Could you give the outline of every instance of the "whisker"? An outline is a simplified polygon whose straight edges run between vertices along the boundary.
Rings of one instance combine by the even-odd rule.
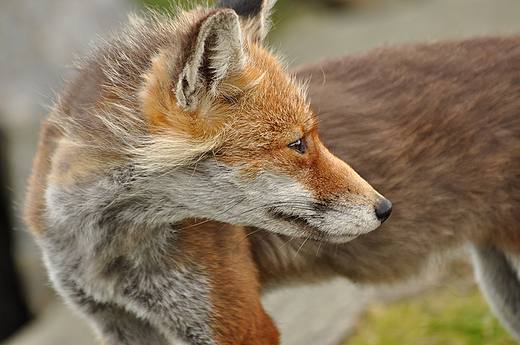
[[[313,243],[311,247],[312,248],[308,248],[310,249],[306,251],[305,254],[304,258],[308,258],[307,257],[311,251],[315,246],[316,245],[316,241],[313,241]]]
[[[235,248],[233,253],[235,253],[239,246],[249,237],[263,230],[259,228],[256,229],[256,230],[249,233],[244,236],[243,237],[235,246]]]
[[[310,238],[311,237],[307,237],[302,243],[293,257],[293,261],[299,253],[302,248],[305,244]]]
[[[238,241],[234,247],[233,252],[233,257],[235,256],[236,252],[242,243],[249,237],[257,233],[263,229],[261,229],[257,228],[256,230],[249,233],[244,236],[243,237],[240,241]],[[251,249],[251,248],[249,248],[249,252]],[[250,246],[252,247],[252,245]]]
[[[319,256],[319,252],[322,244],[322,241],[319,241],[318,248],[317,248],[315,256],[317,257]]]
[[[283,249],[286,245],[293,241],[294,241],[295,238],[293,237],[289,237],[289,240],[285,241],[279,248],[279,249]]]
[[[180,231],[194,227],[199,225],[204,224],[208,222],[213,221],[212,219],[204,219],[204,220],[200,222],[196,222],[195,224],[190,225],[177,229]],[[235,204],[231,206],[227,209],[222,211],[219,215],[220,215],[224,214],[228,212],[233,208],[237,206],[241,203],[245,201],[246,198],[245,197],[243,198],[235,203]]]
[[[180,231],[195,227],[212,221],[211,219],[204,219],[203,221],[197,222],[197,221],[193,224],[179,228],[176,230]]]
[[[196,172],[198,161],[194,163],[193,166],[193,170],[191,175],[189,179],[189,183],[191,183],[191,181]]]
[[[267,231],[265,236],[260,239],[261,240],[257,242],[253,244],[251,245],[254,246],[265,240],[266,238],[272,234],[271,232]]]
[[[293,209],[302,210],[311,212],[315,212],[315,211],[314,207],[310,204],[304,203],[300,201],[286,201],[282,202],[278,202],[260,205],[246,210],[241,213],[244,214],[255,211],[259,209],[266,208],[271,208],[283,206],[288,206],[292,208]],[[312,215],[305,215],[308,216],[314,216]],[[319,216],[321,215],[317,215],[315,216]]]

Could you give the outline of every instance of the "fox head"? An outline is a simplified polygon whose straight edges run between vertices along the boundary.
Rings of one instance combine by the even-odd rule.
[[[68,203],[83,212],[101,212],[113,222],[144,223],[148,226],[179,222],[187,218],[200,218],[262,228],[280,234],[341,243],[375,229],[390,215],[391,203],[380,195],[351,168],[328,151],[318,137],[317,122],[306,96],[305,87],[291,76],[280,62],[261,45],[268,29],[268,13],[274,2],[223,0],[211,9],[198,8],[188,12],[180,12],[176,19],[155,13],[149,20],[135,19],[127,33],[115,38],[91,60],[87,61],[80,75],[61,99],[51,119],[61,118],[63,137],[54,158],[47,199],[58,210]],[[72,185],[78,185],[81,180],[81,197],[70,198]],[[90,98],[76,95],[81,85],[83,89],[93,89]],[[78,205],[102,205],[96,211]],[[80,152],[88,152],[83,159]]]

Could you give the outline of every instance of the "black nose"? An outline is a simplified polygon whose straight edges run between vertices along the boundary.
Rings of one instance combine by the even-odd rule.
[[[376,215],[381,223],[382,223],[387,220],[390,215],[392,211],[392,204],[388,199],[384,199],[379,206],[375,208],[375,211]]]

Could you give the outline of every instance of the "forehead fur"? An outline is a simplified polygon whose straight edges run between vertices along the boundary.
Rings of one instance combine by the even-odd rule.
[[[288,75],[278,60],[261,47],[260,43],[252,39],[243,39],[243,67],[220,84],[218,96],[208,93],[202,95],[200,104],[196,111],[188,112],[179,107],[173,88],[189,54],[202,22],[216,11],[202,8],[197,8],[191,11],[177,11],[175,15],[151,11],[144,17],[132,17],[129,25],[95,49],[94,53],[79,64],[77,76],[67,85],[56,106],[56,113],[74,114],[71,116],[51,116],[50,121],[54,121],[66,136],[78,145],[93,147],[106,153],[107,157],[118,156],[133,160],[138,164],[153,169],[169,168],[185,164],[238,138],[245,142],[251,142],[256,138],[262,137],[267,140],[277,132],[281,133],[300,123],[313,121],[306,102],[304,89]],[[249,23],[240,22],[241,26]]]
[[[256,44],[250,44],[247,50],[249,58],[245,68],[245,75],[251,74],[259,76],[254,87],[248,89],[236,103],[232,105],[231,110],[241,114],[235,120],[235,128],[240,129],[242,138],[253,136],[264,139],[268,142],[281,135],[289,135],[296,130],[310,129],[315,126],[315,119],[310,110],[306,97],[306,88],[295,80],[286,71],[277,58]],[[255,145],[262,144],[258,139]]]

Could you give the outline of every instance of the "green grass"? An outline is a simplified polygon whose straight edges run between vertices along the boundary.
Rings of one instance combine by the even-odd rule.
[[[497,318],[493,315],[477,287],[463,289],[450,287],[437,289],[421,297],[387,304],[377,304],[372,306],[360,322],[354,335],[346,341],[344,345],[474,345],[513,345],[517,344],[514,340],[501,325]]]

